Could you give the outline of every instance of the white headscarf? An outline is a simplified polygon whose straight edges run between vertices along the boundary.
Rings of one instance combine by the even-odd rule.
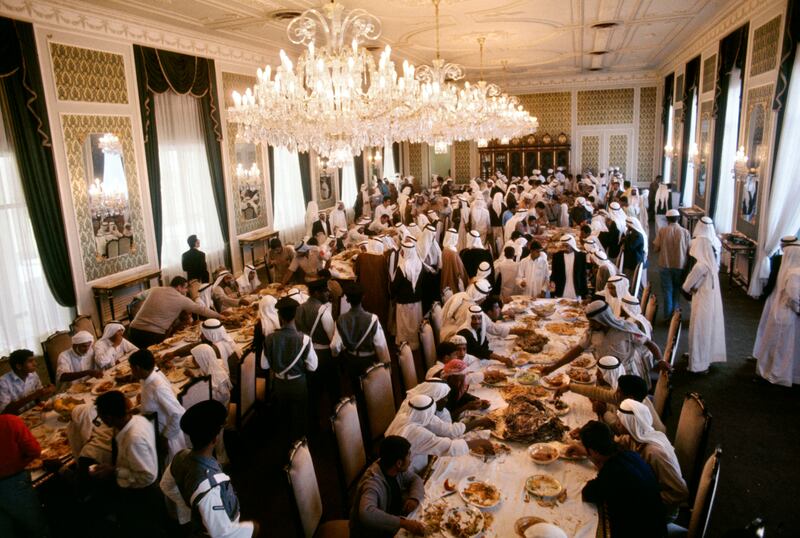
[[[576,241],[574,236],[570,234],[564,234],[560,239],[561,246],[566,245],[570,247],[573,252],[579,251],[577,246]]]
[[[502,192],[496,192],[492,199],[492,207],[494,211],[497,216],[502,217],[502,213],[503,213],[502,209],[504,197]]]
[[[618,358],[610,355],[606,355],[598,360],[598,372],[603,378],[609,386],[615,390],[618,388],[618,380],[621,375],[625,375],[626,373],[625,369]]]
[[[491,272],[491,267],[488,262],[484,261],[479,264],[477,272],[474,278],[477,280],[486,279],[490,276]]]
[[[680,465],[672,445],[664,433],[655,430],[652,426],[653,420],[651,412],[646,405],[631,399],[624,399],[620,405],[617,414],[623,426],[637,442],[645,444],[654,444],[661,448],[666,457],[668,462],[674,469],[677,476],[682,476]]]
[[[297,288],[291,288],[285,296],[286,298],[290,298],[296,301],[299,305],[304,303],[308,300],[309,296],[305,293],[301,291]]]
[[[612,202],[609,206],[608,216],[615,222],[620,233],[623,234],[627,231],[626,219],[626,215],[622,209],[618,202]]]
[[[710,241],[714,250],[717,266],[719,266],[721,253],[721,242],[716,233],[712,219],[704,215],[696,224],[692,235],[693,239],[704,237]]]
[[[207,283],[200,287],[198,298],[195,300],[207,308],[215,310],[213,299],[213,283]]]
[[[649,321],[642,315],[640,302],[637,298],[629,294],[623,297],[621,305],[622,310],[628,319],[637,323],[642,329],[647,337],[651,339],[652,327]]]
[[[384,243],[380,238],[376,236],[372,236],[369,240],[367,246],[367,253],[372,254],[378,255],[382,255],[384,251]]]
[[[667,210],[669,197],[670,193],[668,184],[662,183],[658,187],[655,196],[655,202],[656,210]]]
[[[422,269],[422,262],[419,257],[417,252],[415,243],[411,241],[404,241],[402,244],[401,255],[398,263],[398,267],[405,277],[411,283],[412,288],[416,288]]]
[[[567,534],[560,528],[553,524],[541,522],[543,523],[538,523],[526,529],[525,534],[525,538],[567,538]]]
[[[607,232],[608,230],[605,220],[606,216],[604,213],[599,212],[593,216],[591,222],[591,227],[594,233]]]
[[[404,401],[407,411],[402,414],[398,413],[386,431],[386,435],[399,435],[405,428],[408,424],[412,423],[424,427],[429,424],[435,415],[436,409],[436,401],[431,396],[424,394],[417,394]]]
[[[487,280],[477,280],[467,286],[466,291],[453,294],[445,303],[442,311],[443,319],[445,324],[451,320],[455,320],[456,315],[462,305],[466,302],[477,304],[483,301],[491,290],[491,286]]]
[[[101,337],[98,341],[104,341],[108,343],[108,345],[113,347],[112,341],[112,337],[120,331],[124,332],[125,328],[122,324],[112,322],[106,325],[104,329],[103,333]]]
[[[89,332],[85,331],[80,331],[73,335],[70,342],[74,345],[79,345],[94,342],[94,337]]]
[[[481,308],[476,304],[472,304],[467,311],[466,319],[461,320],[461,324],[456,331],[456,334],[463,330],[469,331],[474,337],[478,344],[483,344],[485,341],[487,336],[486,325],[486,319]],[[471,324],[472,317],[480,314],[481,318],[481,326],[477,333]]]
[[[227,360],[230,355],[236,352],[234,341],[227,332],[221,322],[216,319],[207,319],[201,325],[201,332],[204,337],[213,344],[219,351],[224,364],[227,366]]]
[[[67,426],[67,438],[73,455],[76,459],[80,456],[82,448],[89,440],[92,435],[94,426],[94,421],[97,417],[97,412],[94,403],[76,405],[71,412],[71,420]]]
[[[260,287],[261,283],[258,277],[256,269],[253,265],[247,264],[244,268],[243,274],[237,279],[237,283],[240,289],[248,290],[251,293]],[[249,276],[251,273],[255,275],[255,278],[251,281],[249,280]]]
[[[270,295],[266,295],[259,301],[259,315],[261,322],[262,332],[265,337],[280,328],[280,323],[277,311],[275,307],[277,300],[276,298]]]
[[[418,226],[416,222],[411,222],[406,228],[409,234],[417,240],[421,237],[422,231],[420,227]]]
[[[317,202],[312,200],[307,203],[307,209],[305,217],[306,233],[307,237],[312,235],[312,229],[314,222],[319,221],[319,210]]]
[[[329,221],[332,231],[343,230],[347,231],[347,218],[346,211],[343,206],[343,202],[338,202],[335,208],[331,212],[329,216]],[[338,207],[342,204],[342,208]]]
[[[226,276],[231,275],[230,271],[226,270],[224,270],[219,273],[212,286],[212,290],[214,288],[221,287],[221,284],[223,280]]]
[[[648,243],[648,238],[638,218],[628,217],[627,216],[626,221],[627,226],[642,236],[645,260],[647,258],[649,250]]]
[[[479,231],[473,230],[468,233],[467,239],[467,244],[466,248],[484,249],[480,236]]]
[[[596,300],[585,307],[585,311],[588,318],[597,322],[607,327],[632,334],[641,336],[644,334],[632,323],[621,319],[615,316],[605,301],[600,300]]]
[[[226,369],[220,364],[225,361],[218,360],[214,351],[208,344],[200,344],[191,349],[191,353],[202,372],[211,377],[212,393],[215,399],[224,403],[230,400],[230,392],[233,387]]]
[[[719,262],[715,256],[713,251],[712,244],[706,237],[698,237],[691,241],[689,253],[696,261],[696,265],[703,265],[707,267],[709,272],[709,276],[716,276],[719,270]],[[715,281],[711,286],[716,287],[718,281]]]
[[[446,230],[444,235],[443,244],[443,249],[449,249],[453,251],[457,252],[458,233],[455,229],[451,228]]]
[[[621,316],[622,306],[622,300],[629,292],[629,281],[624,275],[618,274],[608,278],[607,284],[612,284],[616,291],[617,296],[615,298],[606,288],[596,294],[605,298],[606,302],[610,307],[615,316]]]

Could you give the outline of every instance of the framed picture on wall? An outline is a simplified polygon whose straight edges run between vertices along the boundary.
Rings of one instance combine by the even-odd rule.
[[[318,176],[317,195],[317,202],[320,210],[329,208],[334,206],[335,202],[334,178],[330,171],[326,169],[321,169]]]

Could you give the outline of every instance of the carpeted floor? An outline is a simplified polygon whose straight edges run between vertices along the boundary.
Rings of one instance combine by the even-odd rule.
[[[674,435],[683,398],[689,392],[700,392],[713,418],[706,456],[719,444],[723,449],[721,476],[709,536],[722,536],[729,530],[742,527],[756,517],[765,518],[767,525],[767,536],[798,536],[800,532],[800,511],[796,508],[800,494],[800,467],[795,461],[800,443],[800,387],[790,389],[753,382],[755,362],[749,360],[763,303],[749,298],[739,287],[729,290],[726,275],[722,280],[728,359],[726,363],[713,365],[708,375],[696,375],[686,371],[686,359],[678,358],[672,381],[673,389],[667,422],[670,438]],[[243,517],[257,519],[269,536],[277,538],[297,536],[295,515],[284,469],[288,451],[274,440],[271,414],[267,408],[249,424],[240,441],[242,459],[232,475],[241,500]],[[309,439],[324,507],[323,520],[345,517],[336,461],[336,452],[329,424],[321,423],[325,430]],[[678,357],[688,350],[686,338],[691,306],[683,301],[684,329]],[[660,320],[655,326],[654,339],[663,349],[668,325]],[[652,259],[649,273],[653,287],[661,297],[655,261]]]

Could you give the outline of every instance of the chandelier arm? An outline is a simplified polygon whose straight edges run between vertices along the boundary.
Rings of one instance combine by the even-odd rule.
[[[307,46],[317,41],[318,34],[321,30],[327,41],[330,37],[331,30],[329,26],[327,18],[315,9],[309,9],[291,21],[287,27],[287,35],[290,41],[295,44],[302,44]]]

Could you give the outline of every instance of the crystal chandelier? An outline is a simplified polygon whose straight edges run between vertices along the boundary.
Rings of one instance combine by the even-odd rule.
[[[261,176],[261,172],[256,163],[254,161],[250,167],[251,168],[245,168],[242,163],[237,163],[235,174],[239,183],[247,185],[258,185]]]
[[[98,146],[101,151],[105,154],[122,154],[122,147],[120,141],[118,137],[111,133],[105,133],[98,141]]]
[[[257,72],[257,84],[242,95],[234,93],[234,106],[228,110],[231,121],[239,124],[239,136],[246,140],[287,147],[291,151],[315,151],[335,165],[341,165],[368,146],[381,145],[394,122],[413,112],[419,90],[413,66],[404,61],[402,76],[397,75],[389,46],[384,49],[377,63],[371,54],[361,45],[364,41],[377,39],[381,32],[379,19],[362,9],[355,9],[346,14],[342,5],[334,0],[320,9],[309,9],[291,21],[287,29],[290,42],[306,46],[295,66],[284,51],[280,52],[281,64],[273,71],[270,66]]]

